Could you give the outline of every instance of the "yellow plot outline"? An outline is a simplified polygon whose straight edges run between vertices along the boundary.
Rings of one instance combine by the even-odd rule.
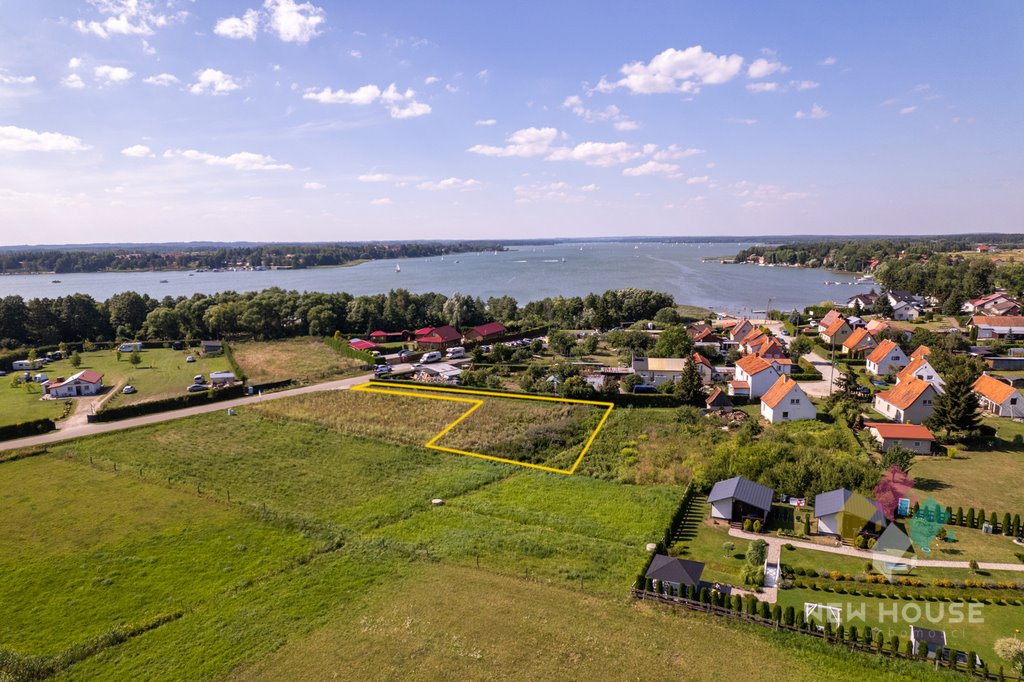
[[[357,391],[463,403],[472,405],[469,409],[457,418],[426,443],[424,447],[435,450],[474,457],[572,476],[606,422],[614,406],[614,403],[554,397],[510,394],[490,391],[419,385],[413,386],[384,382],[375,382],[357,385],[352,390]],[[439,440],[484,404],[484,400],[451,396],[425,395],[421,391],[432,391],[526,400],[533,400],[598,406],[606,408],[597,426],[586,442],[572,467],[568,469],[561,469],[490,455],[436,445]]]

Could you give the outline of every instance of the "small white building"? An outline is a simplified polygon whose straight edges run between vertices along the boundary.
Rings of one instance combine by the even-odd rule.
[[[762,396],[760,409],[762,417],[772,424],[783,422],[812,419],[816,419],[816,408],[807,395],[797,382],[785,376],[780,376],[777,381],[768,392]]]
[[[17,360],[12,362],[12,369],[15,371],[30,371],[40,369],[44,364],[41,359],[29,360]]]
[[[891,420],[900,423],[910,423],[919,424],[926,420],[933,413],[933,401],[938,394],[932,385],[915,377],[911,378],[901,382],[888,391],[883,391],[876,394],[874,401],[874,408]]]
[[[892,373],[894,374],[910,363],[902,349],[893,341],[887,339],[880,342],[877,347],[866,357],[866,368],[869,373],[877,376],[881,376]]]
[[[878,422],[865,422],[865,426],[878,444],[880,452],[884,452],[894,446],[898,445],[917,454],[926,455],[931,453],[934,437],[928,428],[922,425]]]
[[[816,531],[820,534],[829,534],[849,539],[855,537],[865,531],[873,534],[879,532],[885,527],[887,520],[876,502],[865,496],[846,489],[837,489],[815,495],[814,506],[814,515],[818,522]]]
[[[83,370],[60,382],[49,382],[44,386],[46,393],[56,398],[68,398],[97,395],[102,387],[102,374],[92,370]]]
[[[766,359],[752,355],[741,357],[736,363],[736,368],[734,378],[729,384],[728,395],[733,396],[745,396],[751,398],[756,398],[765,394],[775,383],[780,375],[779,371]]]
[[[1024,401],[1022,401],[1020,392],[1015,388],[1001,381],[990,375],[984,373],[974,382],[973,389],[979,399],[979,404],[981,408],[1001,417],[1018,418],[1024,417]]]
[[[212,385],[216,386],[234,383],[236,379],[233,371],[216,371],[210,373],[210,381]]]
[[[925,381],[933,386],[938,394],[943,394],[945,383],[941,376],[937,373],[931,365],[926,356],[919,356],[912,359],[908,365],[897,374],[897,384],[912,378],[916,378]]]
[[[774,496],[775,490],[738,476],[733,478],[719,481],[713,486],[707,500],[711,507],[711,518],[739,523],[748,518],[755,518],[765,521],[769,512]]]
[[[126,342],[119,345],[118,350],[123,353],[130,353],[136,351],[142,352],[143,348],[143,342]]]

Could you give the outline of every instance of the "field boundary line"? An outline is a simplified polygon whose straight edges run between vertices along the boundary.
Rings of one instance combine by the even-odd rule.
[[[415,398],[441,400],[466,404],[472,404],[470,408],[424,444],[426,448],[449,453],[463,455],[566,475],[572,476],[604,426],[614,407],[614,403],[606,402],[544,396],[520,395],[481,390],[428,386],[409,387],[405,385],[383,382],[374,382],[353,387],[353,391],[367,392],[388,395],[396,395]],[[490,455],[437,445],[437,442],[484,404],[484,400],[461,397],[424,394],[422,391],[429,391],[475,395],[524,400],[533,400],[597,406],[605,409],[598,424],[585,443],[581,451],[570,468],[562,469]]]

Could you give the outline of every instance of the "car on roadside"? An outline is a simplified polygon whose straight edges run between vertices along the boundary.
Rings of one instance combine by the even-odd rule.
[[[391,366],[386,364],[380,364],[375,366],[374,371],[375,376],[381,376],[387,374],[391,374],[392,370]]]
[[[207,386],[200,384],[194,384],[187,387],[187,392],[192,393],[204,391],[209,390]]]
[[[133,386],[129,384],[130,385],[126,385],[121,389],[122,394],[131,394],[135,393],[137,389]]]
[[[408,356],[413,354],[413,351],[407,350],[402,350],[397,353],[398,358],[404,358]]]
[[[186,363],[193,363],[196,361],[195,360],[194,356],[190,355],[185,358]]]

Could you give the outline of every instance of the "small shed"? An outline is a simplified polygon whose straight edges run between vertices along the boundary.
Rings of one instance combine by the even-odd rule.
[[[711,505],[711,518],[722,519],[731,522],[740,522],[748,518],[756,518],[764,521],[769,513],[774,495],[774,489],[738,476],[715,483],[706,501]]]
[[[939,630],[935,630],[918,627],[910,625],[910,637],[912,644],[913,653],[917,656],[923,655],[919,650],[923,646],[925,649],[924,653],[929,660],[938,657],[942,657],[943,651],[946,647],[947,643],[945,631]]]
[[[206,355],[210,355],[220,353],[223,351],[223,345],[221,341],[211,340],[205,340],[201,342],[202,352]]]
[[[662,584],[671,586],[674,592],[678,593],[680,586],[699,588],[704,567],[704,563],[657,554],[655,555],[645,576]]]

